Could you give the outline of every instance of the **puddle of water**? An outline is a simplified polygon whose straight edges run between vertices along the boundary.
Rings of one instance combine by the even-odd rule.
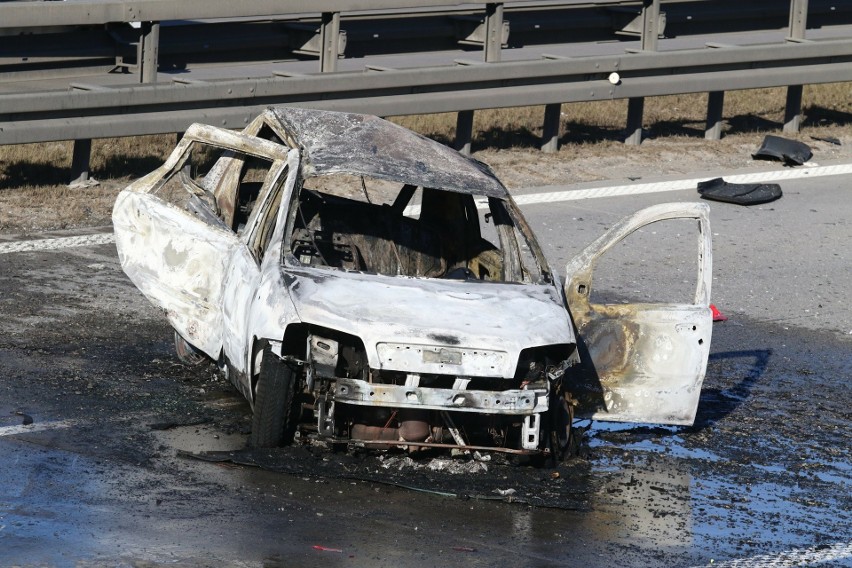
[[[156,430],[151,432],[159,442],[173,449],[191,452],[226,451],[232,451],[244,449],[246,445],[246,436],[242,434],[226,434],[209,425],[203,424],[202,425],[180,426],[165,430]]]
[[[665,454],[672,457],[717,462],[724,461],[721,457],[714,453],[700,448],[690,448],[685,446],[685,440],[677,434],[683,431],[683,427],[675,426],[662,426],[646,424],[594,423],[587,434],[590,448],[594,449],[614,445],[611,440],[605,439],[607,434],[620,433],[633,433],[638,440],[631,442],[620,442],[615,444],[618,448],[628,452],[648,452]]]
[[[592,469],[598,475],[608,478],[598,496],[620,499],[649,523],[658,523],[670,515],[680,520],[678,527],[661,525],[665,533],[680,529],[679,537],[716,558],[735,557],[791,546],[806,547],[825,542],[827,538],[848,534],[848,491],[822,490],[823,484],[832,484],[836,488],[849,488],[850,464],[839,460],[831,461],[809,457],[806,450],[794,469],[784,463],[739,463],[735,455],[719,454],[700,448],[689,448],[688,433],[680,427],[661,427],[654,425],[596,424],[588,432],[589,444],[593,451]],[[661,536],[654,531],[643,537],[644,521],[632,526],[633,535],[641,539]]]

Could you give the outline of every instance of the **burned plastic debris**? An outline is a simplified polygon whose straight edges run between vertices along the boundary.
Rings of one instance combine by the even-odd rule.
[[[762,204],[776,200],[782,196],[782,190],[778,184],[738,184],[726,182],[722,177],[698,183],[697,188],[700,195],[705,199],[744,205]]]
[[[801,165],[808,161],[813,155],[810,147],[802,142],[787,139],[772,135],[767,135],[764,139],[761,147],[751,156],[755,159],[776,160],[782,161],[787,165]]]
[[[840,146],[843,144],[841,142],[838,138],[830,136],[809,136],[813,140],[825,142],[833,145]]]

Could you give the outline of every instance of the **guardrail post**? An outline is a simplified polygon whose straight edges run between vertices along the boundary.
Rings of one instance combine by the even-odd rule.
[[[139,77],[140,83],[154,83],[157,81],[158,59],[158,50],[160,26],[159,22],[142,22],[137,58],[139,70]]]
[[[485,42],[483,53],[483,57],[486,63],[491,63],[500,60],[501,51],[503,47],[503,4],[489,2],[485,7]],[[456,138],[454,148],[466,156],[470,156],[470,152],[473,138],[473,110],[462,110],[456,116]]]
[[[789,19],[789,37],[795,39],[805,39],[808,10],[808,0],[791,0],[790,14]]]
[[[722,133],[722,121],[725,91],[713,91],[708,94],[707,113],[707,118],[705,134],[705,139],[712,140],[720,140]]]
[[[501,58],[503,23],[503,3],[487,3],[486,8],[485,22],[486,30],[486,35],[484,43],[484,62],[499,62]],[[471,155],[474,110],[458,111],[454,146],[456,150],[465,155]]]
[[[792,85],[787,87],[784,124],[783,129],[784,133],[799,133],[802,118],[801,109],[803,85]],[[808,4],[808,0],[791,0],[789,22],[788,41],[804,40],[806,35]]]
[[[471,153],[471,145],[473,128],[474,110],[467,110],[457,112],[457,119],[455,141],[454,146],[456,150],[465,155],[469,156]]]
[[[80,184],[82,185],[89,180],[90,174],[90,165],[91,147],[92,143],[91,139],[82,139],[73,141],[71,173],[71,181],[69,185]]]
[[[323,12],[320,30],[320,72],[334,72],[337,70],[338,50],[338,45],[340,30],[340,12]]]
[[[71,180],[68,186],[86,186],[90,178],[90,163],[92,139],[77,139],[73,141],[72,153]],[[104,90],[104,87],[81,83],[71,83],[69,87],[73,90]]]
[[[487,62],[497,62],[501,60],[502,39],[503,27],[503,3],[487,3],[486,8],[485,24],[486,26],[486,38],[484,44],[484,60]]]
[[[660,0],[643,0],[642,15],[641,51],[656,51],[658,46],[660,6]],[[642,140],[642,128],[644,108],[644,98],[630,98],[628,104],[627,128],[625,144],[638,145]]]
[[[803,89],[803,85],[793,85],[787,87],[784,124],[783,128],[783,132],[788,133],[795,133],[799,132],[802,118],[801,113],[801,109]]]
[[[546,153],[553,153],[558,151],[559,147],[559,137],[561,113],[561,104],[557,103],[545,105],[541,150]]]
[[[624,142],[630,145],[639,145],[642,140],[642,127],[644,108],[644,98],[640,97],[638,98],[632,98],[628,99],[628,107],[626,131],[627,135]]]

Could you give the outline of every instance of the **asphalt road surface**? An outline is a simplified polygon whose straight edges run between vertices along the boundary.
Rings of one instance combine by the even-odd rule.
[[[0,240],[0,564],[31,566],[315,566],[852,566],[850,415],[852,361],[852,308],[849,303],[852,202],[848,174],[781,181],[784,196],[776,202],[750,208],[713,202],[711,216],[714,245],[713,301],[730,320],[714,327],[711,358],[694,427],[590,426],[583,455],[549,470],[491,462],[485,471],[431,474],[397,456],[332,453],[321,448],[300,448],[257,455],[244,452],[250,421],[248,404],[210,367],[190,370],[177,364],[166,323],[123,276],[108,235],[52,234],[44,237],[78,239],[23,244]],[[656,202],[697,200],[694,189],[643,193],[639,184],[634,194],[600,198],[608,192],[591,186],[517,192],[552,264],[559,267],[623,215]],[[643,231],[595,277],[601,291],[619,298],[662,299],[689,292],[695,251],[688,227],[654,228]],[[184,452],[234,450],[240,459],[215,463],[185,457]]]

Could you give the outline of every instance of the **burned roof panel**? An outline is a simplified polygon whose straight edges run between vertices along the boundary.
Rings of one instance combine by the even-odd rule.
[[[375,116],[285,107],[271,107],[270,111],[297,141],[304,155],[304,159],[317,175],[340,173],[353,173],[387,180],[492,197],[506,197],[507,191],[486,165],[463,156],[448,147]]]

